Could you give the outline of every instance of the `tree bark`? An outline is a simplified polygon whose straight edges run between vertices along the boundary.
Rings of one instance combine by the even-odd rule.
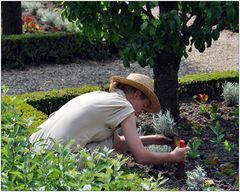
[[[18,34],[22,34],[22,21],[21,14],[22,16],[21,5],[21,1],[3,1],[1,2],[1,6],[2,14],[1,12],[2,20],[2,24],[1,22],[2,28],[2,34],[5,35]]]
[[[177,122],[179,118],[179,109],[178,92],[177,94],[178,86],[178,74],[181,58],[177,58],[175,54],[164,51],[162,51],[157,57],[157,59],[153,68],[154,78],[155,82],[154,80],[155,91],[160,101],[161,106],[161,110],[165,111],[169,110],[171,114]]]

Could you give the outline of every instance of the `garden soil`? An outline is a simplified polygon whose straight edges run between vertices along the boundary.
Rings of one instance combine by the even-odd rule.
[[[135,163],[130,155],[126,155],[129,157],[128,166],[137,170],[143,173],[147,176],[157,176],[160,171],[165,177],[170,179],[166,183],[170,189],[174,189],[187,190],[186,179],[186,172],[194,170],[199,165],[207,172],[207,178],[212,180],[214,184],[212,185],[218,189],[230,191],[239,191],[239,131],[238,118],[232,114],[235,107],[229,107],[222,101],[210,101],[207,105],[218,103],[218,112],[220,125],[225,131],[225,139],[234,144],[235,146],[234,150],[230,152],[227,152],[222,144],[214,144],[210,141],[216,137],[210,127],[216,123],[206,114],[199,114],[199,105],[196,104],[194,100],[188,100],[180,103],[179,137],[180,139],[184,139],[187,144],[192,138],[197,137],[201,139],[201,144],[199,149],[200,157],[194,158],[187,158],[185,165],[185,174],[182,180],[177,179],[175,174],[177,170],[177,164],[165,164],[157,166],[149,165],[142,165]],[[139,117],[138,122],[139,125],[151,128],[152,126],[152,116],[149,114],[145,114]],[[194,127],[198,127],[200,134],[193,133]]]

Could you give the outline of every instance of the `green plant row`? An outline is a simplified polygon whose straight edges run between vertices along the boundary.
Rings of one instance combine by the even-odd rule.
[[[66,33],[60,32],[58,33],[36,33],[32,34],[12,35],[8,35],[2,36],[1,42],[2,56],[2,69],[7,68],[16,68],[23,67],[26,65],[38,65],[42,62],[56,62],[60,64],[64,64],[69,62],[75,57],[85,59],[89,58],[93,59],[98,60],[106,58],[110,56],[109,51],[109,45],[104,42],[90,42],[89,40],[79,33]]]
[[[35,127],[42,123],[50,114],[58,109],[68,101],[75,97],[88,92],[97,91],[101,90],[108,91],[109,85],[105,85],[104,87],[96,86],[85,86],[78,88],[67,88],[59,90],[54,90],[43,92],[37,92],[22,94],[16,96],[16,101],[18,101],[17,109],[23,113],[23,118],[28,118],[35,115],[35,119],[32,127]],[[179,79],[179,98],[182,99],[189,98],[196,94],[200,93],[204,93],[216,98],[216,96],[221,94],[222,86],[221,86],[225,81],[238,82],[239,76],[238,71],[227,71],[223,72],[218,72],[206,74],[187,75]],[[10,101],[12,96],[3,96],[2,99]]]

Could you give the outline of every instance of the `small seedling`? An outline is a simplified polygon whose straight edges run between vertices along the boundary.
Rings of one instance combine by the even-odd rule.
[[[189,141],[188,145],[190,149],[189,153],[189,157],[192,158],[196,158],[200,156],[199,148],[201,144],[201,140],[198,138],[193,138],[193,139]]]
[[[212,155],[208,156],[205,162],[207,165],[215,166],[216,165],[219,163],[219,158],[217,154],[210,154]]]
[[[201,133],[202,127],[200,123],[194,123],[192,127],[193,133],[196,135],[200,135]]]
[[[199,105],[200,109],[200,114],[203,114],[208,112],[209,110],[208,105],[207,107],[206,103],[208,100],[209,96],[206,94],[197,94],[199,95],[194,95],[193,98],[194,98],[196,103]]]
[[[229,152],[230,152],[234,151],[235,147],[235,145],[233,143],[229,142],[226,140],[223,142],[225,150]]]
[[[239,107],[236,107],[236,109],[235,107],[231,113],[234,117],[233,122],[236,127],[240,126],[239,125]]]
[[[235,172],[233,168],[234,168],[233,164],[229,162],[225,163],[221,165],[220,164],[221,173],[228,176],[232,176]]]
[[[224,135],[224,130],[220,125],[219,121],[216,121],[216,124],[214,126],[210,126],[211,131],[212,130],[216,137],[215,139],[211,140],[210,141],[215,144],[219,144],[223,142],[225,134]]]
[[[208,112],[211,119],[212,118],[214,120],[216,120],[220,118],[219,114],[217,113],[219,108],[218,104],[217,103],[213,103],[213,104],[209,106]]]

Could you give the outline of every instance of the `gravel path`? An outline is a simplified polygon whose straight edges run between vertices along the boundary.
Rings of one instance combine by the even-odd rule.
[[[10,88],[8,94],[15,94],[39,91],[45,91],[53,89],[60,89],[70,87],[77,87],[85,85],[103,85],[109,82],[109,78],[113,75],[120,75],[127,76],[129,73],[134,72],[142,73],[153,77],[152,69],[148,67],[143,68],[136,63],[132,64],[130,68],[124,68],[121,60],[110,60],[99,62],[84,60],[78,60],[73,63],[66,65],[60,65],[56,64],[52,65],[45,65],[29,67],[23,70],[1,70],[1,84],[7,84]],[[228,70],[239,70],[239,44],[238,33],[234,33],[224,30],[221,34],[219,40],[214,42],[212,46],[206,49],[204,53],[200,53],[194,48],[187,59],[182,59],[179,72],[179,77],[190,74],[201,72],[208,72]]]

